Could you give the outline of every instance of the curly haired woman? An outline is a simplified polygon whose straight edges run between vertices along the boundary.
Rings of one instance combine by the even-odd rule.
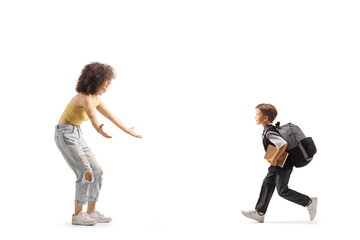
[[[125,132],[137,138],[143,138],[133,131],[134,127],[127,128],[105,105],[99,95],[106,92],[111,82],[115,77],[114,71],[112,67],[108,65],[95,62],[87,65],[83,69],[77,83],[76,89],[77,95],[71,99],[61,117],[55,130],[55,141],[59,150],[72,170],[73,170],[76,176],[75,208],[75,212],[72,217],[72,224],[79,225],[93,225],[97,223],[106,223],[111,221],[111,217],[106,217],[94,208],[101,188],[103,171],[97,161],[93,153],[84,140],[80,126],[83,121],[90,120],[96,131],[106,138],[111,138],[103,129],[103,124],[99,124],[96,114],[95,109],[111,121],[118,127]],[[87,212],[82,212],[82,206],[88,203]]]

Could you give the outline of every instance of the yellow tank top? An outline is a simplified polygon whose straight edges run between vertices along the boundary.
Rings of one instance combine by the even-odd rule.
[[[71,100],[67,106],[64,112],[63,111],[62,117],[68,122],[72,124],[77,126],[81,124],[84,121],[86,121],[90,119],[83,108],[76,107]]]

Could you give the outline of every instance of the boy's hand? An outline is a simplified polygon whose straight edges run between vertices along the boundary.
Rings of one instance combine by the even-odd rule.
[[[277,162],[277,159],[271,158],[267,161],[273,166],[276,166]]]

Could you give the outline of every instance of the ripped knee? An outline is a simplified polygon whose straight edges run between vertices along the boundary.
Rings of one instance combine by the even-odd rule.
[[[87,170],[87,172],[85,174],[85,178],[87,181],[91,181],[93,176],[93,174],[92,170]]]
[[[102,176],[103,174],[103,170],[101,168],[100,172]]]

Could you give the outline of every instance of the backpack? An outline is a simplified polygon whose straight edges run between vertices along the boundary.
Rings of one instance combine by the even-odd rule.
[[[280,126],[280,122],[277,122],[275,126],[278,131],[280,135],[288,144],[288,145],[285,151],[289,153],[287,161],[292,165],[296,167],[301,167],[305,166],[311,162],[314,156],[317,151],[314,141],[311,137],[306,137],[300,128],[294,124],[290,123]]]

